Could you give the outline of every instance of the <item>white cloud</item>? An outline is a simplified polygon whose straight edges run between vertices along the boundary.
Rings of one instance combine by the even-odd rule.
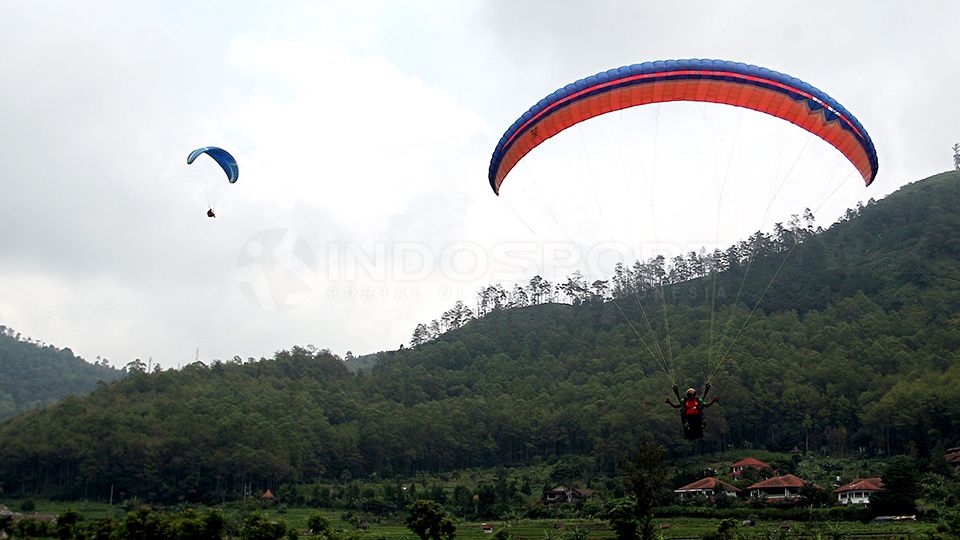
[[[881,196],[908,182],[949,167],[959,112],[951,104],[960,73],[942,64],[959,41],[952,27],[960,9],[954,2],[813,2],[803,15],[765,2],[694,2],[676,6],[613,1],[551,2],[342,2],[157,4],[54,2],[4,5],[0,41],[0,132],[0,323],[91,357],[103,354],[118,363],[151,356],[169,366],[190,361],[197,346],[203,357],[258,356],[298,343],[361,352],[398,346],[418,323],[437,316],[459,298],[471,302],[478,285],[542,273],[559,280],[570,266],[570,236],[585,251],[601,242],[640,243],[645,253],[686,251],[702,243],[732,241],[821,200],[850,168],[832,149],[789,125],[736,111],[664,106],[632,111],[584,124],[532,153],[510,178],[497,199],[485,180],[490,153],[503,130],[532,103],[566,82],[616,65],[672,57],[717,57],[748,61],[801,76],[846,104],[871,131],[880,153],[881,175],[866,192],[855,177],[844,183],[818,215],[829,218],[860,198]],[[264,262],[266,284],[295,298],[290,309],[264,309],[241,284],[246,249],[268,231],[292,231],[317,258],[307,291],[299,289],[309,261]],[[229,148],[241,162],[240,182],[228,187],[213,162],[184,163],[191,148],[211,144]],[[784,176],[798,154],[802,157],[764,220],[776,177]],[[342,259],[348,253],[382,254],[346,275]],[[715,226],[720,187],[726,176],[720,230]],[[217,220],[204,217],[207,203],[217,205]]]
[[[357,56],[341,49],[279,41],[241,40],[230,49],[229,57],[234,68],[253,78],[270,80],[272,84],[287,88],[278,97],[258,91],[244,108],[241,130],[254,149],[245,163],[257,185],[247,190],[256,197],[269,197],[271,191],[282,189],[288,197],[324,210],[351,225],[351,232],[390,227],[390,220],[427,193],[450,181],[441,174],[451,155],[477,135],[488,135],[489,130],[479,116],[459,106],[452,97],[430,86],[379,56]]]

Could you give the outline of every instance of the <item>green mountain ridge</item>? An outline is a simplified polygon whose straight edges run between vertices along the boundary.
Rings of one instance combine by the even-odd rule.
[[[142,373],[42,411],[29,412],[0,425],[0,474],[6,492],[74,497],[101,495],[114,486],[123,496],[151,501],[218,500],[240,494],[246,485],[261,488],[328,478],[405,475],[481,466],[508,466],[575,454],[589,456],[602,471],[644,443],[661,443],[675,456],[753,447],[785,452],[795,447],[837,456],[937,455],[943,448],[960,445],[960,399],[954,390],[960,381],[960,247],[955,240],[960,221],[948,204],[960,194],[960,173],[946,173],[907,186],[882,200],[851,211],[843,221],[790,247],[772,243],[769,252],[715,278],[729,293],[711,310],[708,295],[672,294],[673,288],[712,287],[712,278],[668,286],[665,306],[655,300],[546,304],[494,311],[417,347],[378,354],[377,366],[352,375],[339,357],[298,347],[257,362],[193,364],[178,372]],[[671,383],[698,384],[715,369],[714,388],[722,401],[709,410],[707,437],[695,444],[682,440],[675,411],[664,404]],[[655,343],[668,355],[672,378],[660,368]],[[657,308],[647,324],[640,324],[642,303]]]
[[[840,221],[792,249],[769,292],[762,296],[762,291],[781,264],[783,257],[768,257],[755,262],[750,270],[742,269],[727,272],[720,279],[728,294],[717,303],[726,303],[733,299],[752,307],[761,296],[760,308],[766,311],[793,310],[799,313],[822,308],[837,298],[852,296],[859,291],[868,295],[886,309],[932,300],[917,294],[924,289],[942,285],[952,290],[948,298],[954,311],[959,304],[960,294],[953,290],[960,281],[960,268],[956,263],[960,256],[960,238],[955,234],[960,228],[960,215],[953,210],[951,202],[960,197],[960,175],[956,172],[947,172],[905,186],[882,200],[850,209]],[[739,297],[734,296],[745,272],[754,274],[754,279],[748,281]]]
[[[91,364],[76,356],[67,348],[60,349],[22,336],[14,330],[5,326],[0,326],[0,422],[21,413],[53,404],[70,395],[83,395],[95,389],[98,384],[117,380],[125,376],[124,372],[99,363]]]

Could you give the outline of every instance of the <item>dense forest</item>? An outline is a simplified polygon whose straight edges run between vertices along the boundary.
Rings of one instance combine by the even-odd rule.
[[[597,471],[611,471],[619,459],[647,443],[659,443],[675,456],[743,448],[789,451],[794,448],[832,456],[942,455],[945,448],[960,445],[960,239],[960,216],[949,205],[960,198],[960,173],[947,173],[909,185],[883,200],[855,208],[826,231],[798,224],[771,235],[758,234],[710,261],[714,271],[677,277],[676,261],[651,281],[643,263],[622,269],[609,288],[569,289],[571,304],[528,300],[524,305],[492,304],[436,333],[421,335],[415,347],[377,354],[375,367],[354,374],[330,351],[294,347],[269,359],[191,364],[182,369],[151,373],[135,368],[129,378],[41,411],[30,412],[0,424],[0,475],[5,493],[97,498],[114,489],[126,496],[159,501],[234,499],[246,490],[329,478],[386,477],[478,467],[521,465],[562,456],[587,455]],[[675,411],[663,403],[673,383],[697,385],[710,376],[720,404],[710,409],[707,436],[697,444],[682,440]]]
[[[70,395],[83,395],[95,389],[98,383],[115,381],[125,376],[124,372],[110,367],[106,359],[98,359],[93,365],[76,356],[67,348],[60,349],[23,335],[11,328],[0,325],[0,422],[26,411],[50,405]]]

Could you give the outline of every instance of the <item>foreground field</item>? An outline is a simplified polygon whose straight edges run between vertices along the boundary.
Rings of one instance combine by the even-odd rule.
[[[738,524],[736,530],[741,538],[785,539],[796,538],[843,538],[847,539],[866,538],[914,539],[931,538],[936,534],[936,525],[929,523],[909,523],[890,525],[875,525],[858,522],[803,522],[766,520],[751,526]],[[614,538],[614,534],[607,522],[602,520],[554,519],[533,520],[522,519],[509,522],[500,520],[490,521],[494,533],[505,530],[516,540],[598,540]],[[289,526],[307,534],[307,517],[316,512],[322,513],[335,529],[355,531],[358,540],[412,540],[416,538],[399,518],[366,524],[366,529],[356,529],[346,520],[343,511],[330,509],[298,508],[278,509],[262,510],[271,519],[286,522]],[[664,539],[698,539],[717,532],[722,519],[674,517],[654,519],[658,537]],[[81,502],[37,502],[36,515],[54,516],[68,509],[79,511],[86,519],[123,515],[124,509],[103,503]],[[468,521],[457,521],[456,538],[464,540],[492,540],[494,534],[484,533],[480,522]],[[222,509],[230,520],[239,519],[249,511],[228,506]]]

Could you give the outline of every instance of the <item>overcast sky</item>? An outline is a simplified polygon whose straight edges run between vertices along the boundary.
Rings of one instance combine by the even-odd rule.
[[[605,277],[615,259],[722,247],[810,207],[824,227],[859,200],[882,197],[907,183],[953,167],[950,146],[960,140],[957,100],[960,3],[953,1],[812,1],[799,8],[769,1],[655,2],[594,0],[255,2],[19,2],[0,0],[0,323],[92,359],[103,355],[119,368],[136,357],[173,367],[200,358],[259,357],[298,344],[358,354],[399,347],[417,324],[437,317],[459,299],[473,305],[480,285],[524,281],[537,273],[555,281],[578,269],[591,278]],[[833,96],[859,118],[876,143],[881,172],[869,189],[837,151],[790,124],[751,111],[697,104],[663,104],[610,114],[564,132],[528,155],[495,197],[486,182],[490,154],[503,131],[534,102],[566,83],[620,65],[670,58],[719,58],[757,64],[801,78]],[[205,155],[188,167],[185,156],[194,148],[211,145],[227,148],[238,158],[241,179],[232,187]],[[218,218],[204,216],[209,204]]]

